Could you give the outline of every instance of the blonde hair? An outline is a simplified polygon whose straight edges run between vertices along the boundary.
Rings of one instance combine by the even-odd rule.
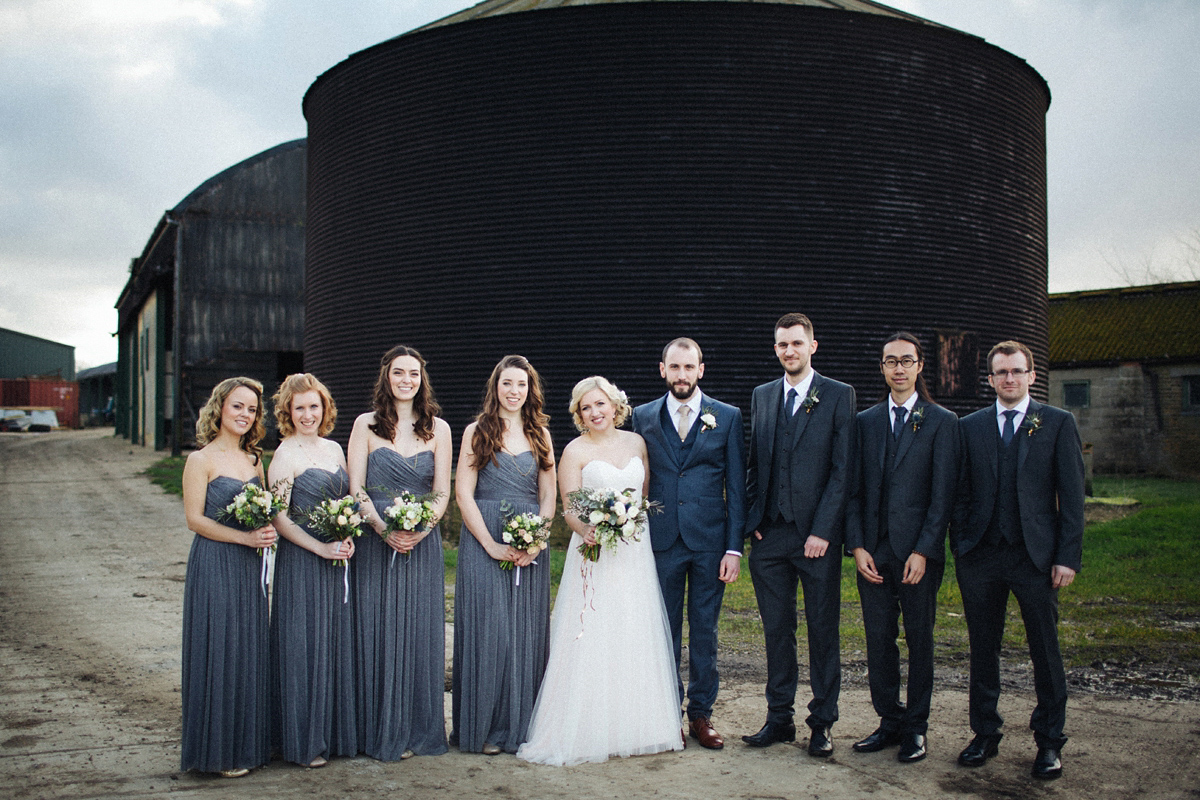
[[[583,396],[594,390],[601,390],[615,407],[614,426],[619,427],[626,421],[632,410],[625,393],[617,388],[613,383],[601,376],[591,376],[578,382],[573,389],[569,406],[569,410],[575,425],[580,432],[585,432],[587,428],[579,411],[580,404]]]
[[[327,387],[311,373],[296,373],[288,376],[282,383],[272,399],[277,426],[281,439],[295,434],[290,407],[296,395],[310,391],[318,392],[323,407],[322,419],[318,429],[318,435],[323,437],[328,435],[334,428],[337,416],[336,406]]]
[[[259,381],[246,377],[232,377],[224,380],[217,384],[199,413],[196,424],[196,441],[202,446],[207,445],[216,438],[220,430],[221,413],[227,399],[234,389],[244,386],[254,392],[258,401],[255,419],[249,430],[240,438],[239,446],[243,451],[255,456],[256,462],[263,450],[258,444],[266,434],[266,429],[263,423],[264,409],[262,401],[263,387]]]

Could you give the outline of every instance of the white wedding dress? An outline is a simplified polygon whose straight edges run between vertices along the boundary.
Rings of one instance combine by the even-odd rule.
[[[527,742],[520,746],[516,757],[533,762],[558,766],[605,761],[611,756],[626,756],[682,749],[680,708],[668,621],[658,581],[648,528],[642,531],[639,542],[623,542],[614,550],[603,550],[597,562],[586,563],[577,550],[583,539],[573,533],[551,620],[549,663],[535,704]],[[622,469],[595,459],[582,468],[582,485],[587,488],[637,488],[640,496],[645,467],[637,456]]]

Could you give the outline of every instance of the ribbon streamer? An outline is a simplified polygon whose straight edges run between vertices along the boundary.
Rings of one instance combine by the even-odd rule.
[[[344,559],[344,565],[345,569],[344,574],[344,597],[343,604],[348,603],[349,581],[349,574],[350,568],[348,559]]]
[[[262,557],[260,577],[260,584],[264,598],[267,597],[267,589],[269,565],[270,547],[263,548]]]

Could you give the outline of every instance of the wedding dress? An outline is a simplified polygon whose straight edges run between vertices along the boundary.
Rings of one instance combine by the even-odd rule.
[[[577,550],[583,539],[573,533],[551,621],[549,662],[533,712],[528,741],[517,750],[518,758],[542,764],[565,765],[605,761],[611,756],[626,756],[682,749],[680,707],[668,620],[659,586],[648,529],[643,529],[638,541],[622,542],[615,550],[604,550],[596,562],[585,562]],[[584,488],[637,489],[639,497],[646,467],[636,456],[623,469],[595,459],[581,469]]]

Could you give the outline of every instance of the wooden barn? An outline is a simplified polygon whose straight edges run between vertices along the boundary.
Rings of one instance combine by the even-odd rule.
[[[300,370],[303,362],[306,189],[306,139],[300,139],[273,147],[233,166],[205,181],[160,219],[141,254],[131,261],[129,279],[117,302],[119,343],[116,389],[116,430],[134,443],[176,451],[193,439],[196,416],[215,384],[228,376],[245,375],[262,380],[269,395],[285,375]]]

